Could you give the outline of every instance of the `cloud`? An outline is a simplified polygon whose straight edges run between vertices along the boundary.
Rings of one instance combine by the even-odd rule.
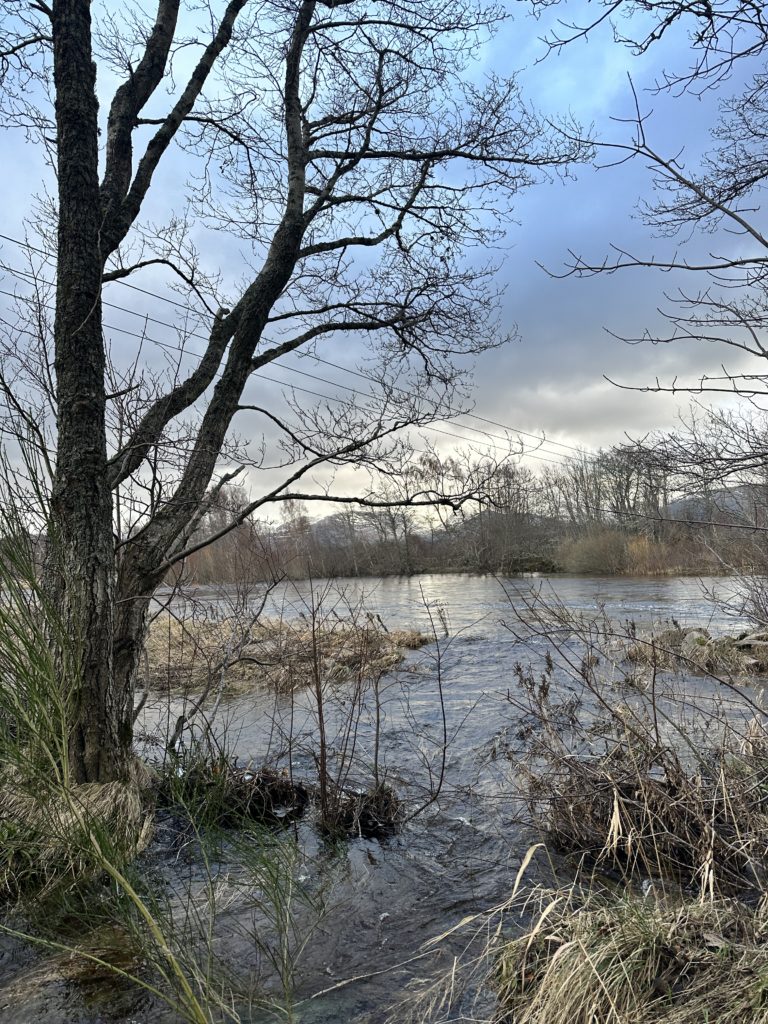
[[[569,248],[599,261],[616,243],[645,256],[673,250],[676,241],[654,239],[635,214],[637,197],[650,195],[651,175],[639,161],[611,169],[579,168],[575,180],[539,186],[520,196],[515,208],[519,224],[509,224],[506,250],[499,255],[499,283],[506,288],[502,308],[503,327],[518,325],[522,341],[485,355],[474,370],[476,411],[508,425],[590,448],[653,429],[673,426],[686,397],[621,391],[603,379],[604,375],[638,387],[679,377],[692,383],[704,372],[716,372],[726,352],[700,344],[682,343],[671,346],[628,346],[607,334],[605,328],[631,336],[663,324],[657,308],[665,303],[664,294],[690,282],[690,275],[661,275],[641,269],[588,280],[558,280],[544,273],[537,262],[558,273],[567,261]],[[523,19],[507,24],[485,52],[477,69],[506,74],[522,66],[521,83],[534,105],[552,114],[571,111],[603,138],[628,139],[632,126],[612,119],[632,114],[632,96],[626,73],[632,71],[644,111],[656,107],[648,127],[662,152],[675,153],[684,145],[691,156],[701,150],[716,115],[716,97],[652,97],[645,91],[667,62],[685,63],[688,48],[680,34],[672,35],[640,61],[611,41],[609,32],[598,34],[591,42],[575,44],[537,64],[544,50],[539,40],[548,24]],[[30,182],[41,179],[41,157],[16,134],[5,137],[4,232],[18,237],[32,204]],[[245,270],[239,246],[201,228],[200,237],[209,240],[202,253],[212,268],[220,267],[231,286]],[[164,200],[189,173],[185,156],[178,150],[158,177],[158,195]],[[130,309],[165,320],[171,316],[167,307],[148,296],[133,295]],[[167,291],[167,280],[147,276],[142,283],[147,289]],[[332,359],[346,358],[352,366],[359,356],[348,354],[346,345],[330,349]],[[134,340],[114,333],[116,351],[133,351]],[[157,367],[162,353],[147,345],[145,358]],[[279,389],[254,387],[253,393],[266,401]],[[720,246],[720,237],[698,243],[701,252]],[[728,352],[728,366],[736,368],[745,363]],[[166,339],[169,332],[155,325],[149,332]],[[338,379],[359,387],[360,381],[340,375]],[[109,314],[116,324],[128,326],[114,311]],[[354,479],[344,470],[339,485]],[[440,439],[441,449],[452,444],[451,439]],[[729,237],[729,246],[744,244]],[[555,7],[550,18],[562,16]]]

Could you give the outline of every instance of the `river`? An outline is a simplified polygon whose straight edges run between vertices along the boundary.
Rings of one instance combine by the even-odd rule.
[[[384,840],[356,838],[340,844],[326,844],[307,822],[287,832],[281,841],[291,846],[293,883],[309,900],[295,899],[300,932],[289,941],[307,943],[296,973],[296,1020],[312,1024],[347,1022],[382,1024],[405,992],[448,969],[465,940],[462,934],[426,950],[424,944],[468,917],[495,906],[508,896],[523,858],[538,836],[518,822],[519,807],[511,785],[520,715],[508,698],[518,663],[532,662],[537,671],[552,644],[529,625],[542,602],[554,603],[583,616],[635,623],[641,629],[674,621],[731,632],[742,623],[713,602],[712,591],[729,594],[729,581],[685,578],[564,577],[500,580],[487,576],[429,575],[421,577],[283,584],[268,595],[265,613],[308,617],[322,594],[322,614],[343,617],[361,606],[391,629],[417,628],[433,636],[433,642],[408,654],[399,670],[383,678],[381,692],[381,761],[388,780],[411,811],[428,801],[442,770],[443,736],[448,737],[440,796],[398,833]],[[217,729],[226,731],[227,747],[242,763],[267,759],[311,777],[316,736],[316,712],[309,690],[279,696],[253,695],[220,706]],[[216,948],[236,974],[268,968],[263,949],[247,935],[252,908],[234,900],[216,924]],[[360,715],[350,783],[364,785],[371,762],[374,718],[368,707]],[[329,706],[327,727],[339,748],[350,706],[341,685]],[[141,728],[152,737],[174,722],[180,705],[149,707]],[[197,607],[220,611],[244,595],[202,589],[193,596]],[[162,869],[170,886],[195,877],[198,867],[179,858]],[[173,1019],[151,1003],[133,1007],[129,1020],[144,1023]],[[529,880],[546,879],[551,869],[546,859],[535,857],[528,872]],[[555,678],[565,694],[577,685],[558,661]],[[211,868],[224,881],[234,869],[225,857]],[[32,1016],[3,1019],[46,1022],[60,1019],[38,1010]],[[94,1024],[101,1016],[73,1016],[70,1001],[64,1019]],[[242,1020],[256,1022],[277,1019],[254,1008]],[[559,626],[562,649],[574,649],[578,641]],[[53,997],[46,1005],[52,1013],[61,1004]],[[325,903],[322,916],[309,903]],[[259,587],[247,599],[260,601]]]

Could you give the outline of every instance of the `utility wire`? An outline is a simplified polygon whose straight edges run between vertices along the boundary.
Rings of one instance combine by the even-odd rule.
[[[477,443],[485,447],[508,453],[508,449],[484,438],[491,436],[475,428],[459,424],[466,429],[473,430],[480,434],[483,439],[471,438],[427,424],[418,428],[450,437],[469,443]],[[162,348],[200,358],[199,354],[192,350],[157,339],[145,334],[140,334],[121,327],[103,322],[105,329],[117,331],[139,340],[148,342]],[[329,402],[341,403],[345,400],[338,396],[325,394],[281,380],[260,372],[254,372],[250,376],[260,378],[271,383],[280,385],[295,391],[313,396]],[[359,396],[374,399],[373,395],[349,387],[338,382],[328,381],[314,375],[294,370],[325,384],[344,388]],[[557,465],[556,461],[532,452],[522,451],[520,455]],[[0,295],[24,299],[29,297],[0,288]],[[275,362],[279,369],[293,370],[294,368]],[[430,454],[422,449],[414,449],[421,454]],[[50,304],[40,303],[45,308],[53,308]]]
[[[549,439],[543,435],[521,429],[468,411],[462,415],[500,428],[523,437],[527,437],[538,441],[543,444],[583,454],[583,449],[576,446]],[[375,378],[359,370],[347,367],[313,354],[309,357],[316,362],[371,382],[376,383]],[[137,316],[147,321],[172,329],[182,329],[175,325],[161,320],[155,317],[103,300],[104,305],[130,315]],[[123,280],[117,280],[109,283],[131,288],[146,295],[188,311],[188,306],[155,292],[137,287]],[[55,259],[55,254],[39,248],[8,235],[0,233],[0,238],[27,250],[44,256],[50,259]],[[34,282],[40,281],[50,287],[53,283],[37,277],[29,272],[23,271],[6,264],[0,263],[0,267],[13,275],[26,277]],[[290,370],[321,381],[324,383],[342,387],[355,393],[355,389],[338,382],[331,382],[275,360],[275,364]],[[207,336],[189,330],[188,336],[207,342]],[[465,429],[474,430],[479,433],[488,434],[479,430],[468,425],[461,424]],[[407,395],[407,390],[393,385],[394,390]],[[110,329],[121,330],[113,325]],[[555,452],[548,452],[554,455],[560,454]],[[190,354],[197,354],[185,349]]]
[[[419,429],[426,430],[469,443],[477,443],[489,448],[508,453],[508,447],[496,444],[491,438],[504,441],[508,439],[457,421],[445,421],[439,420],[435,422],[455,422],[460,428],[472,431],[480,435],[478,439],[465,436],[430,425],[424,425]],[[145,332],[139,333],[123,327],[103,321],[103,326],[108,330],[118,332],[143,342],[148,342],[161,348],[198,358],[202,358],[201,354],[189,348],[152,337]],[[280,369],[295,373],[328,386],[341,388],[357,396],[374,401],[376,396],[336,381],[332,381],[274,360],[273,365]],[[345,400],[337,396],[323,394],[275,378],[263,373],[254,372],[251,376],[287,387],[294,391],[309,394],[327,401],[340,403]],[[556,465],[557,461],[538,454],[534,451],[522,450],[519,455]],[[0,289],[0,294],[13,298],[32,301],[32,297],[24,295],[4,289]],[[559,459],[568,461],[573,458],[543,449],[549,455],[556,455]],[[51,304],[36,300],[45,308],[54,309]],[[408,393],[403,389],[397,388],[402,393]]]
[[[724,523],[708,520],[675,518],[634,511],[623,511],[587,505],[589,511],[612,516],[641,519],[648,521],[739,530],[756,533],[768,533],[768,528],[750,524]],[[538,440],[544,444],[553,445],[578,452],[581,459],[545,450],[546,454],[558,456],[561,461],[583,462],[586,452],[572,445],[548,440],[545,436],[522,430],[494,420],[466,412],[476,420],[497,426],[512,433]],[[191,349],[105,322],[104,327],[168,350],[201,359],[201,354]],[[376,396],[336,381],[331,381],[275,360],[275,366],[332,387],[339,387],[355,395],[374,400]],[[341,403],[343,399],[283,381],[260,372],[253,372],[253,376],[326,401]],[[105,306],[167,328],[181,330],[179,326],[104,300]],[[41,283],[52,286],[51,282],[30,273],[0,262],[1,269],[26,282]],[[148,296],[188,311],[188,306],[154,292],[139,288],[119,279],[113,282],[143,293]],[[310,356],[317,362],[375,383],[374,377],[314,355]],[[52,259],[52,254],[0,232],[0,238]],[[470,443],[476,440],[429,425],[420,428]],[[455,420],[456,426],[479,434],[484,438],[506,439]],[[32,297],[0,288],[0,294],[16,299],[31,301]],[[523,456],[558,465],[555,461],[532,452],[522,451]],[[482,445],[499,450],[506,450],[489,440],[484,440]],[[189,336],[208,341],[205,336],[186,331]],[[45,308],[54,308],[50,303],[40,303]],[[397,392],[407,393],[405,389],[396,387]],[[422,450],[414,449],[422,454],[429,454]]]
[[[199,358],[200,354],[191,349],[154,338],[144,333],[140,334],[114,324],[104,322],[103,326],[108,329],[119,332],[139,340],[144,340],[161,347]],[[338,387],[365,398],[375,400],[375,396],[369,392],[364,392],[338,381],[331,381],[275,359],[273,365],[329,386]],[[563,459],[573,458],[543,447],[546,444],[560,445],[575,451],[582,451],[576,447],[548,441],[545,437],[498,423],[501,428],[518,435],[532,438],[541,442],[540,446],[545,453]],[[139,317],[144,320],[173,329],[182,329],[178,326],[104,300],[104,305],[122,312]],[[40,282],[49,285],[53,284],[30,273],[0,262],[0,268],[22,279],[29,278],[33,283]],[[445,421],[441,420],[435,422],[454,423],[461,428],[475,432],[485,438],[489,437],[508,442],[509,439],[461,422],[457,419]],[[313,355],[309,357],[320,363],[325,364],[375,383],[375,378]],[[519,454],[557,465],[555,460],[546,458],[531,451],[523,451]],[[473,438],[465,438],[431,426],[423,428],[472,442]],[[0,294],[18,298],[30,298],[23,296],[0,289]],[[491,423],[495,422],[466,412],[464,416],[471,416],[480,421]],[[303,393],[314,394],[311,391],[279,381]],[[204,336],[191,332],[185,332],[188,336],[208,341]],[[404,395],[409,394],[406,389],[392,385],[393,389]],[[272,379],[265,375],[253,374],[268,380]],[[319,396],[330,400],[341,401],[327,396]],[[52,308],[50,304],[40,303],[46,308]],[[501,451],[500,445],[489,445]],[[158,294],[157,299],[163,299]]]

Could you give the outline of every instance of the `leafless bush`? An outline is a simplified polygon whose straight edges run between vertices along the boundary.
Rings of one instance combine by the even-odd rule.
[[[551,645],[541,675],[519,665],[516,688],[508,696],[527,724],[518,734],[523,749],[516,752],[516,776],[532,820],[558,849],[585,855],[596,867],[617,873],[634,884],[649,878],[670,879],[702,894],[764,893],[767,877],[768,777],[766,720],[759,697],[755,700],[726,675],[720,678],[696,665],[708,678],[695,683],[679,671],[690,666],[690,659],[675,657],[676,673],[662,656],[670,651],[651,640],[640,646],[648,654],[639,676],[637,656],[626,658],[637,646],[637,629],[614,627],[605,616],[579,619],[556,604],[530,600],[523,615],[525,630],[537,637],[548,635]],[[570,687],[564,692],[563,675]]]
[[[300,585],[287,582],[281,598],[252,594],[250,600],[181,600],[154,620],[147,647],[147,679],[154,692],[145,722],[147,740],[166,749],[163,758],[172,760],[172,792],[189,787],[204,810],[211,805],[218,821],[222,805],[232,804],[236,817],[243,805],[258,807],[264,802],[253,786],[275,771],[308,794],[317,826],[330,834],[381,836],[432,805],[442,789],[449,736],[444,722],[442,743],[424,735],[419,720],[408,712],[407,676],[397,672],[408,652],[429,644],[441,701],[440,649],[434,627],[431,636],[412,630],[390,630],[380,618],[335,583]],[[408,809],[400,792],[402,780],[388,766],[381,736],[391,707],[406,714],[411,742],[424,764],[424,786],[412,777],[407,783],[419,794]],[[231,754],[231,736],[243,714],[250,714],[254,699],[265,712],[264,749],[256,764],[238,762]]]

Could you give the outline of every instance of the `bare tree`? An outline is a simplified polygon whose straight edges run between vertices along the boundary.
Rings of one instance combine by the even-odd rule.
[[[606,22],[611,26],[616,41],[631,48],[637,55],[642,55],[664,37],[680,30],[687,31],[690,44],[690,62],[681,69],[664,69],[657,89],[680,89],[704,90],[721,84],[729,79],[735,63],[748,58],[761,57],[768,43],[768,20],[761,4],[755,0],[600,0],[585,21],[583,9],[575,20],[560,18],[555,30],[549,33],[546,40],[551,50],[557,51],[579,39],[588,37]],[[532,8],[537,12],[552,7],[568,7],[562,0],[532,0]]]
[[[710,147],[700,160],[689,158],[683,147],[671,154],[661,152],[652,142],[652,119],[644,110],[645,99],[635,93],[632,137],[598,143],[610,164],[638,159],[647,165],[654,188],[652,197],[639,203],[639,212],[652,233],[668,241],[665,255],[632,251],[618,240],[608,255],[594,260],[573,250],[565,274],[583,277],[641,267],[662,273],[677,286],[665,290],[662,312],[666,325],[615,335],[628,343],[672,344],[685,339],[707,347],[716,346],[739,362],[714,374],[694,373],[692,379],[655,380],[636,390],[698,396],[735,396],[742,404],[737,413],[708,410],[700,405],[689,416],[688,428],[672,435],[643,438],[628,455],[641,461],[648,473],[676,474],[678,483],[708,494],[713,486],[763,477],[766,465],[764,400],[768,395],[768,375],[754,361],[768,359],[768,241],[763,224],[761,200],[768,177],[768,70],[766,66],[768,28],[763,5],[741,0],[693,3],[671,0],[642,4],[605,0],[600,16],[583,25],[570,24],[548,41],[556,49],[596,30],[601,20],[612,19],[617,38],[641,54],[667,33],[688,29],[690,46],[679,68],[667,69],[655,89],[674,93],[720,89],[737,77],[743,83],[739,93],[719,101],[710,132]]]
[[[689,339],[764,358],[768,352],[763,334],[766,326],[768,247],[760,213],[760,193],[768,177],[768,150],[765,143],[768,114],[766,59],[768,27],[763,6],[747,0],[720,0],[688,3],[680,0],[636,4],[623,0],[603,0],[601,16],[582,26],[571,25],[548,40],[556,49],[596,30],[600,22],[610,18],[617,39],[641,55],[665,34],[687,28],[690,45],[678,68],[666,69],[656,87],[677,95],[681,89],[712,90],[729,83],[735,69],[745,84],[737,94],[712,105],[711,147],[698,162],[688,157],[683,146],[673,154],[659,152],[652,142],[652,118],[643,111],[644,99],[634,94],[635,111],[626,123],[634,125],[633,137],[598,143],[611,165],[638,158],[648,166],[654,188],[653,197],[639,202],[639,212],[652,233],[671,241],[668,257],[632,252],[617,241],[611,254],[596,261],[572,251],[568,274],[583,276],[645,267],[673,274],[673,280],[695,282],[665,294],[668,332],[655,329],[621,337],[630,342],[651,341],[657,344]],[[702,393],[735,392],[751,397],[766,394],[763,375],[723,373],[720,377],[702,376],[697,382],[655,382],[643,390]]]
[[[241,519],[270,502],[332,496],[305,481],[320,467],[387,461],[405,424],[423,424],[448,411],[462,381],[456,358],[499,345],[492,268],[477,251],[494,238],[512,195],[544,173],[584,154],[584,147],[555,132],[521,101],[515,80],[493,77],[473,85],[463,73],[505,15],[492,3],[420,0],[232,0],[182,8],[180,0],[159,0],[154,18],[130,3],[93,11],[88,0],[10,0],[0,18],[0,72],[6,125],[23,128],[49,155],[56,172],[55,200],[41,205],[56,227],[42,225],[37,248],[56,251],[51,266],[56,288],[51,385],[55,407],[55,454],[51,466],[47,585],[74,642],[68,677],[72,714],[69,754],[73,779],[84,781],[126,777],[132,760],[133,689],[151,595],[168,569],[206,542],[191,539],[215,490],[249,460],[236,447],[226,449],[235,418],[245,413],[278,436],[283,475],[240,510]],[[121,390],[131,398],[116,432],[103,311],[105,287],[152,269],[172,274],[189,309],[179,355],[163,386],[149,380],[139,360]],[[297,400],[291,419],[243,398],[252,376],[278,358],[341,335],[371,351],[372,399],[310,409]],[[243,243],[247,277],[229,296],[196,248],[193,227],[203,221]],[[153,188],[160,168],[181,153],[189,188],[182,199]],[[119,82],[102,123],[96,95],[111,77]],[[423,492],[412,502],[460,501],[462,497]],[[19,388],[7,388],[9,411],[22,416]],[[197,358],[188,351],[191,334],[204,340]],[[117,522],[114,493],[122,495]]]

